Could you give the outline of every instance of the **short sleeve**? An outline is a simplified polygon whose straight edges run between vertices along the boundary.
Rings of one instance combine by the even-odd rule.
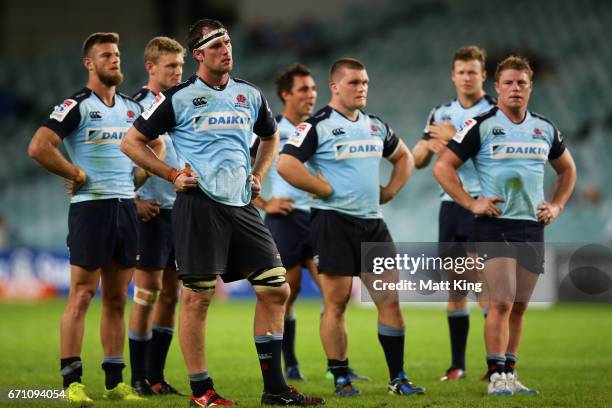
[[[269,139],[277,130],[277,124],[272,112],[264,95],[260,93],[261,97],[261,104],[253,130],[257,135],[264,140]]]
[[[137,119],[134,123],[134,127],[140,132],[150,139],[156,139],[158,136],[167,132],[174,127],[176,123],[172,103],[171,97],[166,97],[161,91],[155,98],[153,102]]]
[[[303,122],[297,126],[295,132],[290,135],[281,153],[282,154],[288,154],[297,158],[303,162],[307,161],[316,152],[318,145],[318,137],[316,129],[316,126],[308,122]]]
[[[397,149],[400,143],[400,139],[395,133],[392,128],[385,124],[387,130],[387,134],[383,143],[383,157],[387,158],[393,155]]]
[[[80,125],[81,117],[80,110],[78,106],[79,103],[74,99],[67,99],[55,106],[48,119],[41,125],[52,130],[63,139],[76,129]]]
[[[428,131],[428,126],[435,123],[435,114],[438,108],[436,107],[437,108],[433,108],[429,115],[427,120],[426,125],[423,131],[422,140],[427,140],[431,139],[431,137]]]
[[[554,131],[553,139],[551,147],[549,152],[548,159],[550,161],[554,160],[560,157],[566,149],[563,139],[559,130],[553,127]]]
[[[472,118],[465,121],[461,130],[459,130],[448,144],[447,147],[452,151],[464,162],[478,153],[481,147],[480,130],[479,124],[477,120]]]

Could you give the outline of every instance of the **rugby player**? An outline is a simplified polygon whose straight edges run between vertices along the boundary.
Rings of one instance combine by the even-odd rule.
[[[88,79],[85,87],[60,103],[34,135],[28,149],[29,155],[47,170],[66,179],[71,199],[68,220],[69,232],[67,242],[70,255],[70,285],[67,305],[60,325],[60,365],[67,400],[83,406],[93,405],[93,401],[87,394],[82,383],[82,365],[81,356],[85,316],[101,279],[102,291],[102,310],[100,333],[104,356],[102,366],[105,373],[105,399],[142,400],[131,387],[123,382],[122,371],[125,366],[123,355],[125,331],[124,312],[128,294],[128,288],[136,261],[136,210],[134,202],[134,174],[131,160],[120,151],[119,145],[125,133],[141,112],[140,104],[115,90],[123,78],[120,66],[119,37],[117,33],[92,33],[83,44],[83,63],[88,72]],[[58,150],[62,141],[68,153],[70,162]]]
[[[495,101],[484,92],[483,85],[486,78],[485,64],[486,52],[475,46],[466,46],[456,50],[452,61],[451,76],[456,92],[456,98],[446,104],[435,107],[429,115],[422,139],[413,148],[416,169],[426,168],[434,154],[439,154],[466,120],[495,107]],[[474,215],[454,202],[450,196],[441,189],[441,202],[438,221],[439,231],[438,237],[439,245],[439,256],[444,257],[476,257],[474,243]],[[447,306],[447,316],[451,346],[451,364],[441,381],[452,381],[464,378],[466,374],[465,357],[469,325],[469,314],[467,292],[449,291],[449,300]],[[480,194],[480,186],[473,162],[469,160],[456,170],[465,189],[475,198]],[[473,282],[479,280],[475,270],[470,270],[460,275],[451,269],[448,273],[448,280],[468,279]],[[481,305],[486,318],[486,305],[482,301]]]
[[[489,300],[489,311],[485,323],[485,341],[489,371],[488,395],[537,394],[536,390],[528,388],[519,382],[515,369],[522,331],[523,317],[539,276],[544,270],[544,228],[556,219],[573,191],[576,178],[575,164],[558,131],[549,120],[527,109],[533,86],[533,72],[527,60],[519,56],[510,56],[499,63],[495,73],[495,86],[498,96],[497,106],[491,110],[467,121],[441,154],[433,169],[434,175],[444,189],[457,203],[477,216],[475,227],[476,248],[480,256],[486,255],[483,272]],[[481,188],[481,195],[475,199],[462,185],[456,169],[473,157]],[[558,176],[551,201],[545,201],[543,185],[545,164],[548,160]]]
[[[289,291],[279,253],[269,232],[251,201],[261,190],[261,180],[271,165],[278,145],[277,126],[264,96],[258,88],[247,82],[229,75],[233,67],[232,46],[228,32],[221,22],[202,18],[190,26],[187,45],[198,65],[198,71],[189,80],[158,94],[153,104],[141,115],[128,132],[121,146],[123,151],[144,169],[174,183],[178,192],[172,214],[172,224],[178,273],[184,287],[179,322],[179,340],[188,371],[192,391],[191,404],[197,406],[236,405],[233,401],[223,398],[216,392],[206,366],[204,351],[204,330],[206,315],[215,287],[217,274],[227,282],[247,278],[255,290],[257,301],[255,309],[254,338],[264,382],[261,404],[278,405],[321,405],[324,399],[304,396],[286,384],[281,367],[284,310]],[[147,142],[168,131],[180,158],[187,164],[181,171],[161,161],[146,146]],[[249,148],[253,133],[259,135],[260,145],[254,165],[250,165]]]
[[[324,305],[320,334],[329,367],[334,376],[336,396],[349,397],[359,394],[348,375],[347,340],[345,312],[350,296],[354,276],[358,276],[362,272],[360,254],[362,242],[393,242],[380,211],[380,205],[390,201],[398,193],[409,178],[413,168],[413,160],[410,152],[389,126],[377,117],[362,112],[366,104],[369,79],[364,64],[349,58],[336,61],[330,69],[330,87],[332,96],[328,105],[300,125],[284,146],[277,167],[279,174],[292,185],[314,195],[311,226],[315,255],[318,259],[319,280],[323,294]],[[394,299],[387,301],[375,300],[378,311],[378,336],[386,357],[390,376],[388,390],[394,394],[407,395],[424,392],[423,388],[414,386],[405,375],[403,365],[405,328],[398,300]],[[379,186],[379,166],[381,157],[387,158],[394,167],[387,186]],[[305,165],[306,161],[318,171],[314,176]]]
[[[163,373],[166,359],[173,335],[175,307],[178,301],[179,291],[179,281],[176,273],[171,224],[171,211],[176,195],[173,184],[156,176],[151,176],[137,192],[136,203],[139,218],[137,222],[138,238],[138,253],[137,266],[134,272],[134,296],[131,311],[128,332],[132,376],[131,385],[140,395],[151,395],[178,394],[177,390],[166,381]],[[149,77],[147,85],[135,94],[133,98],[145,106],[149,106],[160,92],[165,91],[181,81],[185,49],[176,41],[167,37],[154,37],[147,45],[144,52],[144,62]],[[159,138],[164,144],[165,162],[174,167],[180,167],[178,158],[169,136],[165,134]]]

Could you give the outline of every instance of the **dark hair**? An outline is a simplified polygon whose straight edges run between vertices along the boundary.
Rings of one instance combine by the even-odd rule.
[[[517,55],[511,55],[498,63],[495,74],[495,82],[498,82],[502,72],[505,70],[512,69],[524,72],[528,75],[530,80],[532,79],[533,75],[533,71],[530,66],[529,61],[525,58],[521,56]]]
[[[191,24],[188,31],[187,42],[188,47],[190,52],[192,52],[196,48],[196,44],[202,39],[204,27],[213,30],[226,27],[220,21],[213,19],[208,19],[204,18],[197,21]]]
[[[356,59],[350,58],[342,58],[335,61],[331,66],[329,76],[330,80],[333,80],[334,75],[339,71],[344,68],[352,69],[357,70],[366,70],[365,65]]]
[[[313,76],[310,71],[305,65],[299,63],[295,63],[287,68],[279,74],[275,81],[277,88],[277,94],[280,99],[284,103],[282,93],[285,92],[291,91],[295,77]]]
[[[83,57],[88,57],[91,50],[95,45],[104,43],[108,43],[119,44],[119,34],[112,32],[97,32],[90,34],[84,42],[82,48],[83,53]]]
[[[485,50],[473,45],[471,46],[462,47],[456,50],[452,62],[452,69],[454,69],[455,63],[457,61],[470,61],[475,60],[479,61],[483,70],[485,69],[486,54]]]

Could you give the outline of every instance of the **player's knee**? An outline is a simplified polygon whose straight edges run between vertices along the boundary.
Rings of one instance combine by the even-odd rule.
[[[510,302],[494,302],[496,303],[491,303],[490,308],[490,309],[494,310],[497,314],[502,315],[504,315],[509,314],[512,309],[514,303]]]
[[[86,312],[88,308],[91,301],[95,295],[95,290],[87,288],[77,288],[70,294],[69,299],[68,307],[69,311],[73,316],[77,316],[82,314]]]
[[[285,306],[290,298],[290,289],[288,285],[281,285],[283,286],[267,288],[266,290],[260,290],[255,292],[258,300],[263,303],[268,305]]]
[[[139,287],[135,286],[134,289],[133,302],[142,306],[147,307],[153,307],[158,299],[159,294],[159,290],[152,290]]]
[[[326,315],[331,316],[335,318],[341,318],[344,314],[346,310],[347,304],[348,302],[343,299],[332,299],[326,302],[323,310],[323,314]]]
[[[193,290],[186,288],[183,295],[182,300],[182,308],[187,312],[196,314],[198,316],[205,316],[206,313],[211,303],[214,292],[209,290],[205,291],[199,290]]]
[[[286,272],[285,268],[281,266],[282,267],[275,267],[261,270],[251,273],[247,278],[251,284],[256,293],[261,292],[273,291],[280,295],[284,294],[285,300],[289,295],[289,290],[285,277]]]
[[[118,293],[108,294],[106,296],[102,295],[102,301],[103,309],[111,310],[114,312],[118,312],[123,313],[127,302],[128,294],[126,293]]]
[[[516,316],[523,316],[526,311],[528,306],[528,302],[517,302],[513,304],[512,309],[512,314]]]
[[[166,290],[162,289],[159,295],[157,302],[167,308],[174,308],[178,302],[179,294],[178,290]]]

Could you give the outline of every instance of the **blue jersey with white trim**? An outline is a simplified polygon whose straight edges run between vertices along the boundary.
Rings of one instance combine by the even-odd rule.
[[[378,117],[361,112],[355,121],[350,120],[332,108],[328,106],[318,111],[315,115],[299,125],[284,146],[282,153],[292,155],[303,162],[308,161],[314,170],[320,171],[333,187],[333,192],[328,198],[312,200],[311,208],[334,210],[359,218],[371,219],[382,218],[380,207],[380,183],[379,179],[380,161],[382,157],[390,157],[399,146],[399,140],[391,128]]]
[[[429,125],[438,123],[449,122],[459,131],[462,127],[465,121],[489,110],[494,107],[496,103],[494,99],[486,95],[475,104],[469,108],[464,108],[457,98],[444,105],[438,106],[431,111],[422,138],[424,140],[432,139],[427,129]],[[479,195],[481,190],[474,164],[470,159],[457,169],[458,175],[462,182],[464,189],[471,195],[475,197]],[[440,195],[442,201],[453,201],[451,197],[440,187]]]
[[[306,211],[310,211],[311,197],[307,192],[294,187],[285,181],[278,173],[276,169],[276,166],[278,162],[278,156],[268,174],[272,196],[277,197],[288,197],[294,200],[292,207]],[[280,136],[280,142],[279,151],[282,151],[288,139],[296,131],[296,126],[283,116],[277,117],[277,119]]]
[[[216,201],[226,205],[241,206],[249,204],[251,200],[251,184],[248,178],[251,172],[249,148],[253,132],[265,139],[271,138],[276,131],[276,123],[265,98],[259,89],[246,81],[230,77],[227,84],[222,87],[209,86],[199,77],[195,75],[188,80],[157,95],[154,102],[134,123],[135,128],[149,138],[153,139],[166,132],[170,134],[179,158],[183,163],[189,163],[197,175],[199,188]]]
[[[544,202],[544,168],[547,161],[556,159],[562,155],[565,149],[560,133],[550,121],[532,112],[527,112],[524,120],[518,124],[513,123],[502,111],[496,107],[489,111],[465,122],[462,130],[458,132],[448,146],[462,161],[473,158],[478,174],[483,196],[503,196],[504,202],[498,204],[503,213],[499,218],[537,221],[537,206]]]
[[[149,177],[137,192],[137,195],[143,200],[155,200],[161,202],[161,209],[172,209],[176,196],[174,185],[166,180],[154,175]],[[160,135],[165,145],[166,155],[165,162],[169,165],[175,168],[182,168],[182,167],[171,139],[168,134]],[[151,106],[155,99],[155,93],[147,88],[143,87],[138,93],[134,95],[134,99],[138,101],[145,107]]]
[[[55,107],[49,118],[43,125],[52,130],[62,138],[71,161],[84,170],[87,176],[85,183],[71,198],[72,203],[91,200],[114,198],[134,198],[133,162],[121,152],[119,146],[123,137],[142,110],[140,105],[133,99],[120,93],[115,93],[113,106],[107,106],[91,89],[86,88]]]

